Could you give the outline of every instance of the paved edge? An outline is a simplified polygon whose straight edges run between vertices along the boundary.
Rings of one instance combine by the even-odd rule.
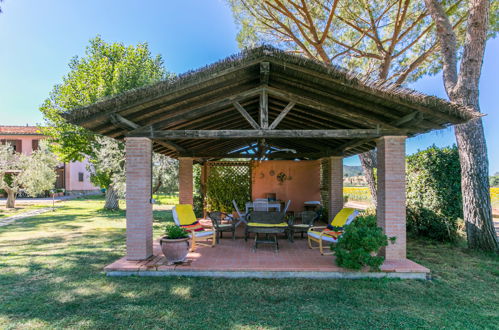
[[[22,213],[9,217],[1,219],[0,220],[0,227],[8,225],[22,219],[31,217],[51,211],[56,209],[50,207],[46,207],[48,208],[43,208],[32,210]]]
[[[355,279],[378,278],[414,279],[421,280],[425,280],[429,279],[429,273],[411,272],[276,272],[254,271],[250,272],[244,271],[180,271],[110,271],[106,272],[106,276],[115,277],[132,276],[155,277],[180,276],[197,277],[210,277],[233,278],[270,278],[274,279],[289,278],[326,279]]]

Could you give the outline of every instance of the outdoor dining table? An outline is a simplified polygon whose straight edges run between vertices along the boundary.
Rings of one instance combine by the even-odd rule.
[[[277,201],[272,201],[274,202],[268,202],[268,208],[276,211],[279,212],[281,211],[281,202]],[[246,210],[246,213],[244,214],[248,214],[253,207],[253,203],[251,200],[250,202],[246,202],[245,206]]]

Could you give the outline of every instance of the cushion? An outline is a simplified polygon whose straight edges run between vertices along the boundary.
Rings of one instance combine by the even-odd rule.
[[[196,233],[194,235],[197,237],[199,237],[212,236],[214,232],[210,230],[205,230],[203,231],[194,232]],[[192,234],[189,234],[189,237],[192,238]]]
[[[285,222],[275,224],[261,223],[250,222],[246,225],[248,226],[259,227],[288,227],[288,224]]]
[[[191,204],[180,204],[175,206],[175,211],[177,214],[179,225],[183,226],[188,225],[192,225],[196,223],[197,223],[197,219],[195,215]]]
[[[293,227],[308,228],[312,226],[308,224],[294,224]]]
[[[331,242],[337,242],[337,238],[327,235],[320,235],[320,232],[310,231],[307,234],[307,235],[317,239],[320,239],[324,241]]]
[[[330,226],[338,228],[342,228],[343,227],[351,222],[355,216],[351,217],[355,213],[356,215],[356,213],[355,209],[351,208],[343,208],[334,218],[331,223]],[[329,228],[332,229],[334,228]]]
[[[204,228],[197,220],[196,222],[190,225],[181,225],[179,226],[189,231],[193,231],[191,230],[198,231],[203,231],[204,229]]]

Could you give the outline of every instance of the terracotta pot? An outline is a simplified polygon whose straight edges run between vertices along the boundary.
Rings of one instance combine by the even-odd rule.
[[[176,263],[183,262],[188,254],[189,248],[189,241],[188,243],[189,238],[170,239],[166,237],[160,238],[160,243],[162,251],[166,258],[168,263]]]

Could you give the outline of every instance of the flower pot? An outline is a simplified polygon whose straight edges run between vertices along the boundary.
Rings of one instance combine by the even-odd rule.
[[[160,243],[162,251],[165,256],[168,263],[171,264],[176,263],[180,263],[184,261],[188,253],[189,249],[189,241],[188,243],[189,238],[170,239],[166,237],[160,238]]]

